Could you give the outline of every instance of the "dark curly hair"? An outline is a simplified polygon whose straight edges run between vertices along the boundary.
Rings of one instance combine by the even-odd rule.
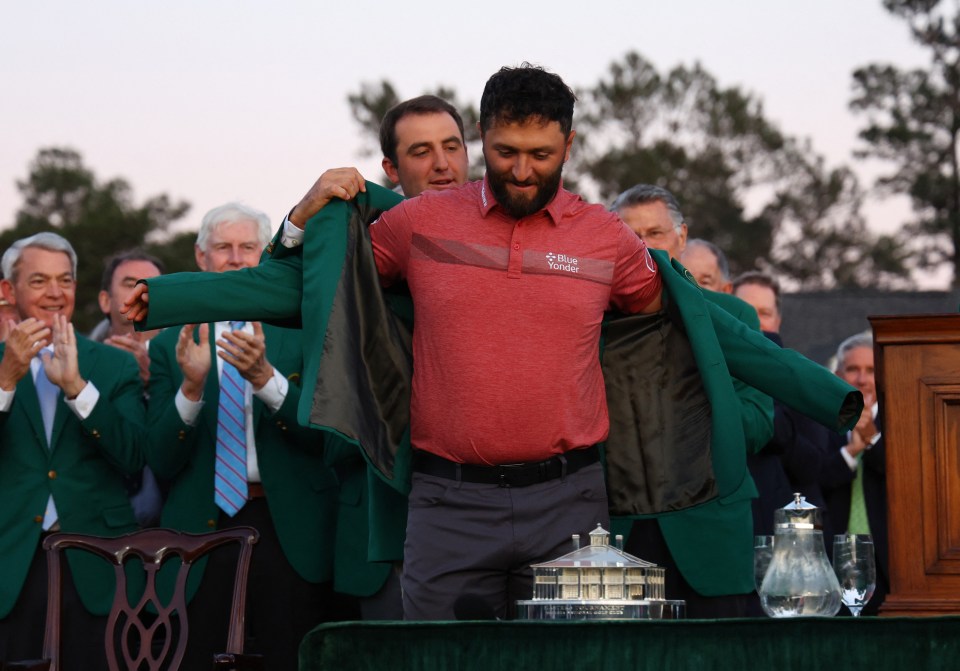
[[[538,117],[545,122],[555,121],[559,123],[564,136],[569,135],[572,128],[572,119],[576,96],[557,74],[547,72],[544,68],[524,62],[519,68],[503,67],[488,79],[483,92],[480,105],[480,127],[485,132],[495,123],[503,122],[508,123],[520,122]]]

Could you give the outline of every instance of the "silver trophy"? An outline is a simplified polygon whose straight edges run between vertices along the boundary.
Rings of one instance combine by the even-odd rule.
[[[617,547],[609,546],[609,532],[599,525],[591,532],[589,545],[581,548],[578,534],[573,536],[574,550],[554,560],[531,566],[534,576],[533,599],[517,601],[517,618],[532,620],[623,620],[646,619],[680,619],[684,617],[685,602],[681,600],[669,600],[665,598],[665,569],[624,552],[622,536],[616,536]]]

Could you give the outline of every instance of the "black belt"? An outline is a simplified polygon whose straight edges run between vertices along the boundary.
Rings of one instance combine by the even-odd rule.
[[[569,451],[561,456],[555,456],[543,461],[536,462],[489,466],[456,463],[428,452],[418,450],[414,452],[413,468],[415,472],[458,481],[485,484],[495,484],[501,487],[523,487],[563,477],[599,461],[598,449],[594,446],[586,448]]]

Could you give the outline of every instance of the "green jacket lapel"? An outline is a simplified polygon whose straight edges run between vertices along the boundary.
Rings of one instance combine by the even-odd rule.
[[[218,357],[216,351],[216,323],[210,322],[208,326],[209,330],[208,337],[209,341],[208,345],[211,357],[211,363],[204,386],[203,399],[210,409],[202,414],[212,436],[216,436],[218,427],[219,397],[220,386],[219,381]],[[199,342],[199,326],[194,333],[195,342]]]
[[[90,341],[78,335],[77,340],[77,346],[78,368],[80,376],[90,384],[91,376],[97,365],[97,352]],[[66,405],[64,394],[61,389],[58,394],[58,398],[51,437],[51,450],[57,446],[68,418],[73,411]]]
[[[312,344],[304,350],[304,379],[298,417],[301,424],[324,429],[371,450],[369,455],[380,472],[399,482],[405,482],[406,464],[395,464],[398,453],[408,457],[409,394],[412,376],[409,333],[393,314],[388,299],[381,290],[366,227],[382,211],[402,201],[401,196],[368,182],[366,191],[349,203],[335,199],[308,223],[303,247],[304,269],[303,340]],[[358,303],[364,305],[362,310],[354,309]]]

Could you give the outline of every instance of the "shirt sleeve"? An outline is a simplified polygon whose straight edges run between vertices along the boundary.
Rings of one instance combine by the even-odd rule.
[[[284,403],[289,387],[289,383],[286,377],[278,370],[274,367],[274,376],[258,390],[254,390],[254,395],[258,398],[269,408],[272,413],[276,413]]]
[[[192,401],[186,398],[181,389],[178,389],[175,398],[175,406],[182,421],[189,426],[194,426],[204,403],[202,399],[199,401]]]
[[[420,210],[420,198],[403,202],[385,212],[370,225],[368,229],[372,244],[375,260],[383,286],[388,286],[398,280],[406,277],[412,239],[413,223]]]
[[[63,398],[66,404],[80,420],[86,419],[91,413],[99,398],[99,392],[95,385],[91,381],[87,381],[87,383],[75,399],[71,399]]]
[[[846,463],[852,472],[857,469],[859,458],[850,455],[845,446],[840,448],[840,452],[841,456]]]
[[[16,387],[12,390],[6,390],[0,389],[0,412],[8,412],[12,405],[16,390]]]
[[[617,258],[611,289],[611,304],[625,313],[637,313],[658,296],[662,288],[662,279],[658,268],[643,241],[626,225],[619,221],[620,227]]]
[[[302,244],[305,234],[305,230],[296,226],[290,222],[289,218],[285,218],[283,224],[283,228],[281,236],[281,244],[288,248],[293,248]]]

